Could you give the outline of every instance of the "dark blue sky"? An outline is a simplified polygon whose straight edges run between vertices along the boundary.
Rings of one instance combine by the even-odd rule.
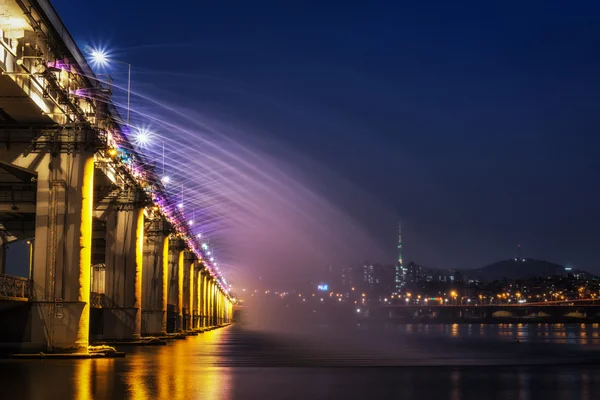
[[[598,156],[600,113],[600,3],[596,1],[410,2],[250,2],[78,1],[54,0],[54,5],[80,46],[90,43],[104,44],[115,50],[115,56],[134,64],[134,82],[149,92],[166,93],[174,102],[180,97],[187,107],[219,112],[307,154],[371,194],[405,221],[407,258],[438,267],[476,267],[514,255],[515,244],[522,243],[524,255],[572,265],[600,273],[596,251],[600,238],[600,192],[597,175],[600,169]],[[393,217],[368,228],[394,258],[396,222]],[[369,206],[340,199],[360,221],[370,213]],[[185,75],[185,85],[177,74]]]

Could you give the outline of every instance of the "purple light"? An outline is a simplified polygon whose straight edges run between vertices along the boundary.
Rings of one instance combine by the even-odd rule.
[[[55,61],[48,61],[47,65],[49,66],[47,67],[54,68],[63,70],[67,70],[67,71],[71,69],[69,64],[66,62],[61,60],[57,60]]]
[[[69,93],[71,94],[79,97],[88,98],[92,98],[92,91],[88,88],[78,88],[80,89],[70,90]]]

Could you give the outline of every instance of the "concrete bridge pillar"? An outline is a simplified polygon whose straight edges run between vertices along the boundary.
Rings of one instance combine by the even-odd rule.
[[[223,298],[222,315],[223,323],[227,323],[227,305],[228,301],[226,297],[224,295]]]
[[[212,306],[213,308],[213,290],[212,281],[210,277],[207,280],[207,310],[206,314],[207,320],[207,326],[210,327],[214,326],[213,321],[213,311]]]
[[[149,233],[144,239],[143,271],[142,276],[143,281],[142,286],[142,335],[164,335],[167,331],[167,291],[169,263],[169,242],[168,235],[163,232],[150,235]]]
[[[141,335],[142,312],[141,308],[142,294],[142,282],[144,235],[144,209],[134,206],[125,206],[124,210],[113,210],[107,215],[106,226],[106,263],[105,289],[106,303],[103,308],[103,338],[115,340],[139,339]]]
[[[220,293],[217,285],[215,283],[215,325],[218,326],[220,325],[220,307],[219,309],[220,301]]]
[[[222,325],[223,323],[223,316],[224,318],[223,311],[223,293],[218,289],[218,314],[218,322],[217,320],[218,325]]]
[[[94,164],[93,153],[82,149],[70,153],[46,154],[40,157],[37,172],[37,193],[35,235],[35,255],[33,271],[33,299],[31,319],[31,342],[33,347],[55,352],[87,352],[89,337],[90,291]]]
[[[182,325],[183,289],[184,267],[184,245],[182,240],[178,239],[172,239],[170,243],[168,279],[168,304],[172,311],[172,316],[171,329],[175,332],[182,332]]]
[[[194,271],[193,273],[195,256],[191,251],[185,251],[184,254],[183,275],[182,298],[183,330],[192,330],[192,318],[193,314],[192,310],[193,306],[193,283]]]
[[[230,323],[230,319],[229,316],[230,316],[229,312],[229,308],[230,300],[227,298],[225,298],[224,314],[225,318],[225,323]]]
[[[211,318],[211,326],[216,326],[217,324],[216,301],[216,286],[214,281],[215,280],[211,281],[211,293],[210,297],[211,301],[211,308],[210,312]]]
[[[206,270],[202,270],[201,273],[201,304],[200,308],[201,310],[201,327],[208,327],[208,319],[207,315],[208,309],[208,273]]]
[[[219,324],[221,324],[221,326],[224,322],[224,295],[222,291],[219,291]]]
[[[215,312],[216,320],[216,324],[217,326],[221,325],[221,291],[220,293],[218,286],[216,289],[215,302],[216,314]]]
[[[202,275],[201,273],[202,265],[201,261],[197,261],[194,265],[193,272],[193,303],[192,312],[194,316],[192,329],[197,329],[201,327],[201,281]]]

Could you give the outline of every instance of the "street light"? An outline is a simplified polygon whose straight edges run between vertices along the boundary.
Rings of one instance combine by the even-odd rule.
[[[129,63],[117,60],[111,59],[105,49],[91,49],[90,53],[92,60],[96,65],[103,67],[107,67],[111,62],[123,64],[128,66],[128,73],[127,106],[127,125],[130,126],[130,108],[131,86],[131,64]]]
[[[31,239],[26,241],[29,247],[29,279],[32,280],[33,280],[33,240],[35,239]]]
[[[133,133],[134,143],[139,147],[146,147],[152,140],[152,136],[153,136],[152,132],[147,129],[143,128],[136,128],[134,134]]]
[[[169,182],[170,184],[170,178],[169,176],[165,174],[165,144],[166,143],[162,142],[162,176],[161,181],[165,187]]]

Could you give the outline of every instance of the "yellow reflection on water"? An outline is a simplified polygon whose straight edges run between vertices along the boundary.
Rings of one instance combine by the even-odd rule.
[[[73,386],[74,394],[74,398],[78,400],[92,400],[96,398],[111,398],[113,394],[111,389],[115,384],[114,359],[83,359],[76,362],[74,370],[74,382]]]
[[[220,330],[189,337],[185,340],[177,340],[169,342],[167,346],[161,346],[152,352],[142,351],[131,357],[129,368],[125,376],[125,382],[130,398],[137,400],[154,399],[163,400],[192,399],[230,399],[232,391],[231,372],[229,368],[218,366],[222,361],[218,353],[220,336],[224,333]]]
[[[117,378],[115,372],[114,373],[116,360],[113,358],[105,358],[103,359],[92,360],[92,368],[90,372],[93,378],[92,383],[93,384],[92,388],[96,398],[110,398],[113,394],[111,388],[115,383],[114,380]]]
[[[91,368],[92,360],[87,359],[78,364],[77,368],[75,370],[75,383],[74,387],[75,391],[75,399],[80,400],[89,400],[93,399],[92,391],[91,376]]]
[[[145,372],[149,371],[145,368],[140,360],[136,360],[131,366],[132,367],[126,378],[126,383],[128,387],[132,399],[150,399],[151,397],[149,392],[147,388],[151,381],[150,375]]]

